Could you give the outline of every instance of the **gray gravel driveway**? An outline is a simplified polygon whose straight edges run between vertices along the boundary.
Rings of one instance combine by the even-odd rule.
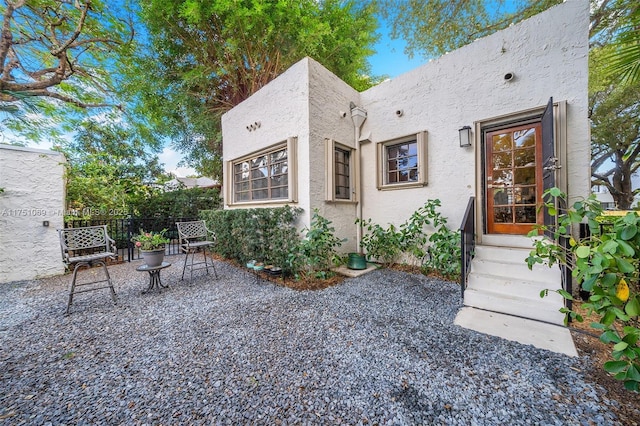
[[[78,295],[70,316],[64,316],[69,276],[0,285],[0,425],[120,424],[124,425],[261,424],[518,425],[619,424],[610,409],[618,402],[603,398],[603,389],[586,381],[580,370],[581,360],[460,328],[452,323],[461,304],[458,284],[396,271],[379,270],[321,291],[298,291],[259,281],[239,267],[217,262],[219,279],[200,275],[193,283],[179,282],[183,256],[168,257],[174,264],[162,273],[163,281],[171,286],[160,293],[140,294],[147,284],[148,274],[134,271],[140,262],[110,266],[120,302],[114,307],[106,290]]]

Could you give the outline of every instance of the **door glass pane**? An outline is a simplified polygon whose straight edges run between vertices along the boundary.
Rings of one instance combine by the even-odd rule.
[[[512,165],[512,156],[510,152],[503,152],[505,153],[501,153],[493,154],[493,169],[499,169],[509,167],[513,166]]]
[[[536,223],[536,210],[535,206],[516,206],[515,208],[516,218],[516,223]]]
[[[515,131],[513,134],[515,145],[517,148],[524,147],[531,147],[535,146],[535,128],[522,129],[524,130]]]
[[[494,170],[492,174],[493,178],[492,184],[502,186],[507,185],[512,185],[512,171],[509,169],[505,169],[501,170]]]
[[[514,161],[514,165],[517,167],[521,167],[528,166],[530,167],[535,165],[535,148],[525,148],[527,149],[516,150],[514,153],[515,160]]]
[[[536,194],[535,187],[531,186],[532,187],[520,187],[514,188],[515,204],[535,204]]]
[[[512,204],[510,197],[511,190],[510,189],[502,188],[496,188],[498,189],[493,189],[493,197],[494,205],[498,206],[499,205],[505,205]]]
[[[535,183],[535,167],[527,167],[525,168],[518,168],[514,170],[515,177],[514,181],[516,185],[527,185]]]
[[[498,208],[494,208],[494,222],[497,223],[511,223],[513,219],[512,216],[512,207],[496,207]]]
[[[492,139],[492,148],[494,152],[501,151],[507,151],[512,149],[512,141],[510,133],[504,133],[502,134],[494,135]]]

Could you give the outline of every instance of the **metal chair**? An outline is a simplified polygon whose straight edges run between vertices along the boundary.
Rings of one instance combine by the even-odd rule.
[[[66,314],[69,314],[74,294],[109,288],[113,304],[117,303],[116,293],[106,265],[106,259],[117,259],[117,249],[115,245],[115,241],[108,236],[106,225],[60,229],[58,230],[63,261],[69,271],[73,265],[73,276],[70,288]],[[89,267],[95,265],[102,265],[106,279],[77,284],[77,275],[81,267],[85,266]],[[108,285],[98,286],[92,285],[106,282]],[[93,286],[79,291],[78,287]]]
[[[207,247],[211,246],[215,241],[215,237],[212,232],[207,229],[204,221],[190,221],[186,222],[176,222],[180,243],[180,250],[186,254],[181,280],[184,280],[184,274],[187,267],[190,269],[190,281],[192,281],[194,270],[202,269],[206,269],[206,273],[209,274],[209,264],[207,256]],[[195,255],[198,251],[202,251],[203,255],[203,261],[194,262]],[[218,277],[213,260],[210,262],[217,280]],[[191,254],[191,264],[187,263]],[[204,264],[204,267],[195,267],[195,266]]]

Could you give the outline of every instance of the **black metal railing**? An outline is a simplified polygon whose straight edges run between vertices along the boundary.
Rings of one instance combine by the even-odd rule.
[[[470,197],[460,228],[461,240],[461,294],[464,299],[464,292],[466,288],[467,280],[472,258],[473,258],[475,249],[475,197]]]
[[[65,228],[71,228],[101,225],[107,225],[107,229],[110,237],[115,240],[119,256],[122,261],[130,261],[142,258],[139,252],[131,241],[131,238],[142,230],[149,232],[159,232],[166,229],[165,236],[171,240],[166,246],[165,251],[165,255],[172,255],[180,253],[179,241],[176,222],[199,220],[196,218],[178,218],[162,217],[142,218],[131,217],[119,219],[103,219],[73,220],[65,223]]]

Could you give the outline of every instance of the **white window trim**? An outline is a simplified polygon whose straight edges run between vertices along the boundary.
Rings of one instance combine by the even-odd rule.
[[[278,204],[297,203],[297,197],[297,137],[290,137],[286,140],[265,148],[226,162],[226,168],[229,184],[225,185],[226,189],[227,205],[232,206],[240,206],[272,204]],[[288,198],[261,200],[235,201],[234,165],[240,162],[246,161],[271,152],[287,147],[288,185]]]
[[[403,137],[383,142],[377,143],[377,190],[392,190],[422,187],[428,185],[428,144],[427,131],[422,131],[415,134],[408,135]],[[416,139],[417,148],[418,166],[418,181],[414,182],[405,182],[389,184],[385,183],[386,179],[386,147],[409,141]]]
[[[325,171],[325,182],[326,188],[325,195],[325,201],[329,202],[344,203],[353,203],[357,202],[356,183],[355,177],[356,171],[355,166],[356,150],[331,139],[325,139],[325,160],[326,164]],[[336,148],[349,152],[349,182],[351,193],[349,199],[337,198],[335,192],[335,158],[334,153]]]

